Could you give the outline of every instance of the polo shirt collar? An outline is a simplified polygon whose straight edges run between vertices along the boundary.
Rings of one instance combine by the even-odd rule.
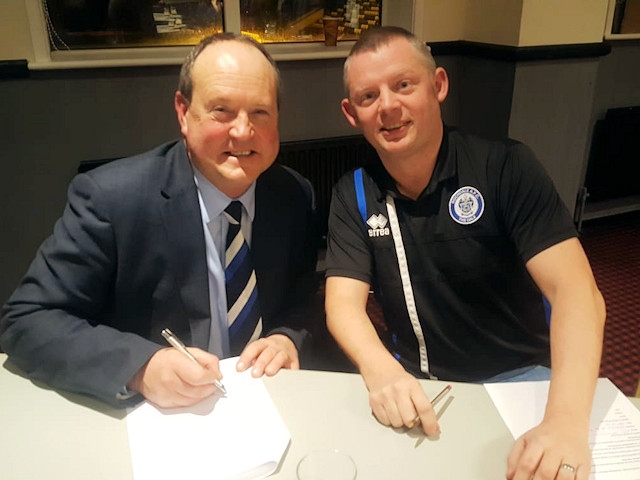
[[[440,183],[453,177],[456,175],[456,162],[449,159],[449,132],[451,128],[445,125],[443,131],[443,136],[433,173],[429,183],[425,189],[420,195],[418,200],[436,191]],[[377,198],[380,202],[389,194],[395,198],[408,199],[399,192],[393,179],[384,167],[379,157],[376,161],[366,167],[367,171],[378,187]]]

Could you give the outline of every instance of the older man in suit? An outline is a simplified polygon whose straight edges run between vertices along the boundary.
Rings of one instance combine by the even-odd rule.
[[[0,324],[0,344],[13,361],[33,378],[43,380],[54,387],[87,394],[119,407],[145,398],[163,407],[191,405],[216,392],[215,380],[220,380],[219,358],[236,354],[230,346],[224,271],[225,240],[230,221],[223,210],[234,199],[242,204],[240,227],[250,248],[258,294],[259,322],[252,337],[240,355],[237,370],[251,369],[253,376],[273,375],[281,368],[300,368],[298,351],[309,333],[305,304],[315,290],[316,247],[313,191],[309,182],[295,172],[273,163],[279,150],[278,119],[279,75],[274,62],[262,46],[241,35],[221,34],[207,38],[195,47],[184,63],[174,103],[183,139],[162,145],[147,153],[113,162],[76,177],[70,185],[67,206],[51,237],[43,243],[23,280],[4,307]],[[189,345],[200,366],[166,344],[160,332],[168,327]]]

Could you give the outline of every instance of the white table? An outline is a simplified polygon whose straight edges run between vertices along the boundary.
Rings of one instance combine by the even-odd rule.
[[[311,450],[336,448],[350,454],[357,466],[359,479],[431,478],[438,479],[491,479],[504,478],[507,455],[513,440],[483,387],[479,385],[451,383],[453,387],[450,393],[454,398],[440,419],[441,435],[437,441],[429,440],[422,435],[381,426],[372,415],[368,402],[368,394],[360,375],[311,371],[284,371],[265,382],[291,434],[292,440],[286,456],[274,478],[294,480],[296,463]],[[424,388],[431,399],[448,383],[423,381]]]
[[[506,457],[513,440],[483,387],[479,385],[452,383],[451,396],[455,397],[440,419],[442,434],[438,440],[429,440],[422,436],[381,426],[371,415],[366,391],[360,375],[342,373],[311,371],[283,371],[272,378],[265,378],[265,383],[291,434],[291,443],[276,473],[270,478],[294,480],[296,464],[308,452],[318,449],[337,448],[350,454],[358,467],[358,480],[402,478],[463,479],[467,480],[504,478]],[[33,383],[14,369],[5,354],[0,357],[0,478],[7,480],[37,479],[84,480],[132,480],[132,473],[124,410],[113,409],[86,397],[53,390]],[[431,398],[444,387],[446,382],[423,381],[425,390]],[[639,399],[633,399],[640,408]]]

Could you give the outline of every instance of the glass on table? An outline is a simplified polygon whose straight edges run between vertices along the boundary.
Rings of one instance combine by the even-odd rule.
[[[356,466],[352,458],[347,454],[336,449],[321,450],[313,451],[303,457],[298,464],[296,471],[298,480],[356,480],[357,472]]]

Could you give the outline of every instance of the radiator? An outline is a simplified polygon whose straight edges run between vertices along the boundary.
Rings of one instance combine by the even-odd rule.
[[[328,215],[332,189],[337,180],[345,173],[377,158],[376,152],[361,135],[335,137],[323,139],[288,142],[282,142],[277,161],[281,164],[292,168],[310,180],[315,188],[318,220],[318,232],[322,239],[326,236]]]

